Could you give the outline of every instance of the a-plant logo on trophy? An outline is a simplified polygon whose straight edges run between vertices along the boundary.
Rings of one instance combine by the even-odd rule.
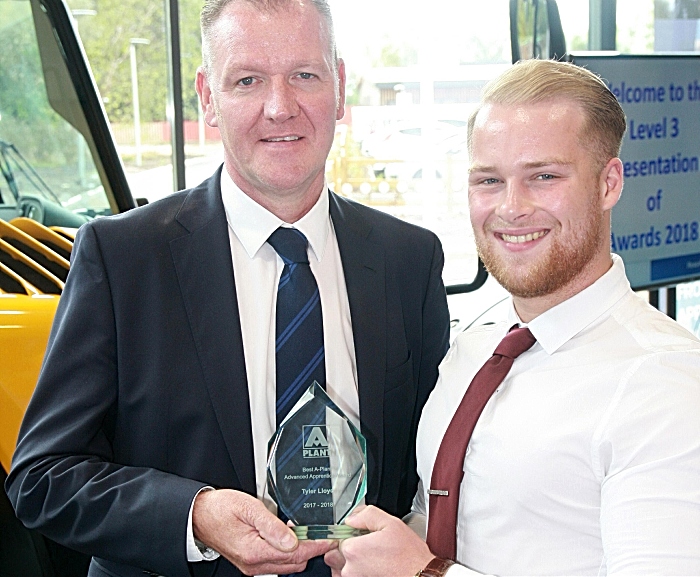
[[[326,426],[318,425],[303,425],[303,437],[304,441],[302,455],[306,458],[314,458],[329,457],[329,446],[327,438],[327,430]]]

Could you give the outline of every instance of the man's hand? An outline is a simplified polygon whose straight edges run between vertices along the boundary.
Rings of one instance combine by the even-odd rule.
[[[411,577],[426,566],[434,557],[423,540],[398,518],[392,516],[373,506],[368,506],[351,515],[345,522],[349,526],[360,529],[369,529],[372,533],[341,541],[339,549],[326,553],[324,561],[332,568],[332,577]]]
[[[335,544],[325,540],[298,542],[294,532],[279,519],[267,510],[263,503],[253,497],[238,491],[224,489],[199,493],[194,502],[192,521],[195,538],[221,554],[247,575],[270,574],[287,574],[303,571],[309,558],[326,554]]]

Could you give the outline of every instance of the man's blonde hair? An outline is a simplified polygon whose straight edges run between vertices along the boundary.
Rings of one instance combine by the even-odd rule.
[[[554,100],[566,100],[579,104],[584,115],[584,124],[579,136],[583,145],[589,149],[601,169],[612,158],[619,156],[623,137],[626,130],[626,121],[624,111],[615,97],[601,78],[586,69],[570,63],[548,60],[531,59],[518,62],[484,87],[480,103],[469,119],[468,128],[468,146],[471,154],[474,123],[479,112],[487,104],[514,105],[534,104]]]

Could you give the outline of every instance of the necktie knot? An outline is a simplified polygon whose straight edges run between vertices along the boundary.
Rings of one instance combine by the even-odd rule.
[[[521,328],[513,327],[498,345],[493,355],[498,355],[514,359],[533,346],[536,340],[529,329],[525,327]]]
[[[304,234],[298,230],[293,228],[280,227],[271,234],[267,242],[271,245],[286,264],[293,263],[309,263],[308,259],[307,250],[308,242]]]

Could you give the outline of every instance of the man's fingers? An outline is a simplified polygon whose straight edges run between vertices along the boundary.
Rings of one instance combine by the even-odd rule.
[[[301,541],[296,549],[290,552],[282,552],[272,547],[266,542],[262,543],[258,539],[257,544],[253,543],[249,546],[241,560],[237,565],[245,574],[255,575],[264,574],[291,574],[303,571],[309,559],[323,555],[336,545],[328,541]]]
[[[276,574],[291,574],[303,572],[309,559],[323,555],[335,545],[328,541],[300,541],[297,549],[291,552],[282,552],[271,547],[267,543],[263,544],[264,549],[258,549],[255,544],[248,548],[244,557],[236,564],[243,573],[247,575]]]
[[[249,520],[250,524],[258,531],[261,537],[277,550],[284,552],[289,552],[293,551],[297,548],[298,542],[296,536],[292,530],[284,524],[281,520],[271,513],[262,505],[258,511],[254,512]]]
[[[306,567],[306,563],[302,563],[300,564],[274,564],[248,565],[242,564],[237,568],[245,575],[263,575],[274,574],[285,575],[299,573],[303,572]]]
[[[350,526],[357,529],[365,529],[372,532],[381,530],[394,520],[395,518],[378,508],[373,506],[368,506],[354,513],[346,519],[345,523]]]
[[[243,566],[239,567],[247,574],[290,574],[302,572],[306,566],[308,560],[314,557],[321,556],[328,552],[335,544],[327,540],[322,540],[314,541],[311,540],[307,541],[300,541],[297,549],[292,552],[283,553],[277,551],[267,556],[269,562],[255,562],[251,559]]]
[[[315,557],[324,555],[331,550],[336,548],[335,542],[328,540],[306,540],[301,542],[300,540],[298,549],[294,553],[295,560],[300,561],[309,559]]]
[[[325,554],[324,559],[325,564],[329,566],[332,570],[337,571],[339,575],[345,563],[345,559],[342,553],[339,548],[330,551]]]

